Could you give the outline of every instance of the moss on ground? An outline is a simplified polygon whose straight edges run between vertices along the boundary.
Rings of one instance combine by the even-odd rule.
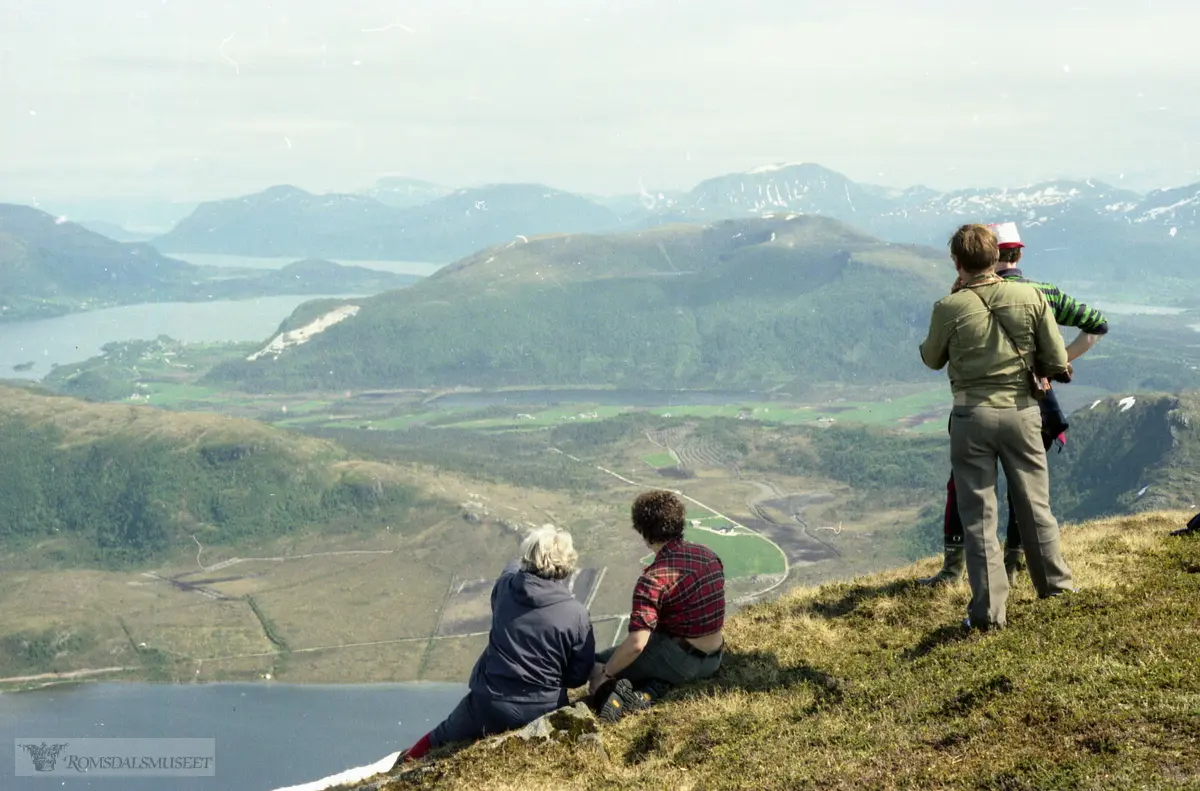
[[[1000,790],[1200,788],[1200,538],[1168,538],[1165,533],[1183,523],[1183,514],[1153,514],[1088,523],[1064,532],[1065,550],[1081,589],[1079,593],[1039,602],[1025,579],[1010,599],[1009,628],[994,634],[967,633],[960,625],[968,596],[966,584],[937,592],[910,582],[933,569],[936,561],[844,583],[799,591],[741,612],[728,623],[729,655],[717,679],[677,690],[659,705],[602,731],[609,758],[559,745],[477,745],[441,761],[406,783],[394,782],[384,788],[493,789],[991,789]]]

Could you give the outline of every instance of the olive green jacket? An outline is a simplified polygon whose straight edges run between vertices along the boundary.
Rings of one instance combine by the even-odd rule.
[[[1000,321],[1022,353],[1026,366],[1049,378],[1068,370],[1066,350],[1051,307],[1042,292],[1032,285],[1010,280],[963,288],[934,304],[928,336],[920,347],[921,359],[930,368],[938,370],[947,365],[955,405],[1001,407],[1033,406],[1038,402],[1030,395],[1029,378],[1013,344],[1001,329]]]

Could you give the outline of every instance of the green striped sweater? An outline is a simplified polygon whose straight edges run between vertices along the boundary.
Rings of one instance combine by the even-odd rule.
[[[1064,293],[1055,285],[1031,280],[1025,277],[1019,269],[1013,268],[999,274],[1006,280],[1029,283],[1041,291],[1053,310],[1056,320],[1059,325],[1077,328],[1089,334],[1100,335],[1106,334],[1108,330],[1107,319],[1100,311],[1085,304]]]

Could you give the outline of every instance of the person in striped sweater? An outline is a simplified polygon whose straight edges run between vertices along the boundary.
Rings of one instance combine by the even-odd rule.
[[[1072,362],[1092,348],[1108,330],[1107,319],[1101,312],[1071,297],[1053,284],[1033,281],[1025,277],[1019,266],[1024,247],[1015,222],[990,225],[999,240],[1000,259],[995,272],[1006,280],[1030,283],[1043,293],[1052,310],[1059,325],[1076,328],[1080,331],[1076,338],[1066,346],[1068,362]],[[963,524],[959,515],[954,480],[952,475],[947,484],[947,495],[944,513],[944,560],[942,569],[934,576],[920,580],[923,585],[937,586],[958,582],[965,568],[965,552],[963,542]],[[1069,424],[1052,388],[1040,403],[1042,418],[1042,441],[1047,452],[1054,444],[1065,445]],[[1024,565],[1024,554],[1010,492],[1009,497],[1009,517],[1005,546],[1005,568],[1011,584],[1015,584],[1017,575]]]

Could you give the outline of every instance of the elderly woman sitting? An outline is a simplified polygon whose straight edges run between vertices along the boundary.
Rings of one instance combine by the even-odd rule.
[[[419,759],[432,749],[449,743],[476,739],[522,726],[567,704],[567,690],[586,684],[594,664],[595,642],[587,608],[574,598],[566,583],[578,562],[570,534],[548,524],[532,532],[521,544],[521,561],[510,563],[496,583],[491,594],[492,622],[488,645],[471,673],[469,692],[442,723],[401,754],[397,763]]]

